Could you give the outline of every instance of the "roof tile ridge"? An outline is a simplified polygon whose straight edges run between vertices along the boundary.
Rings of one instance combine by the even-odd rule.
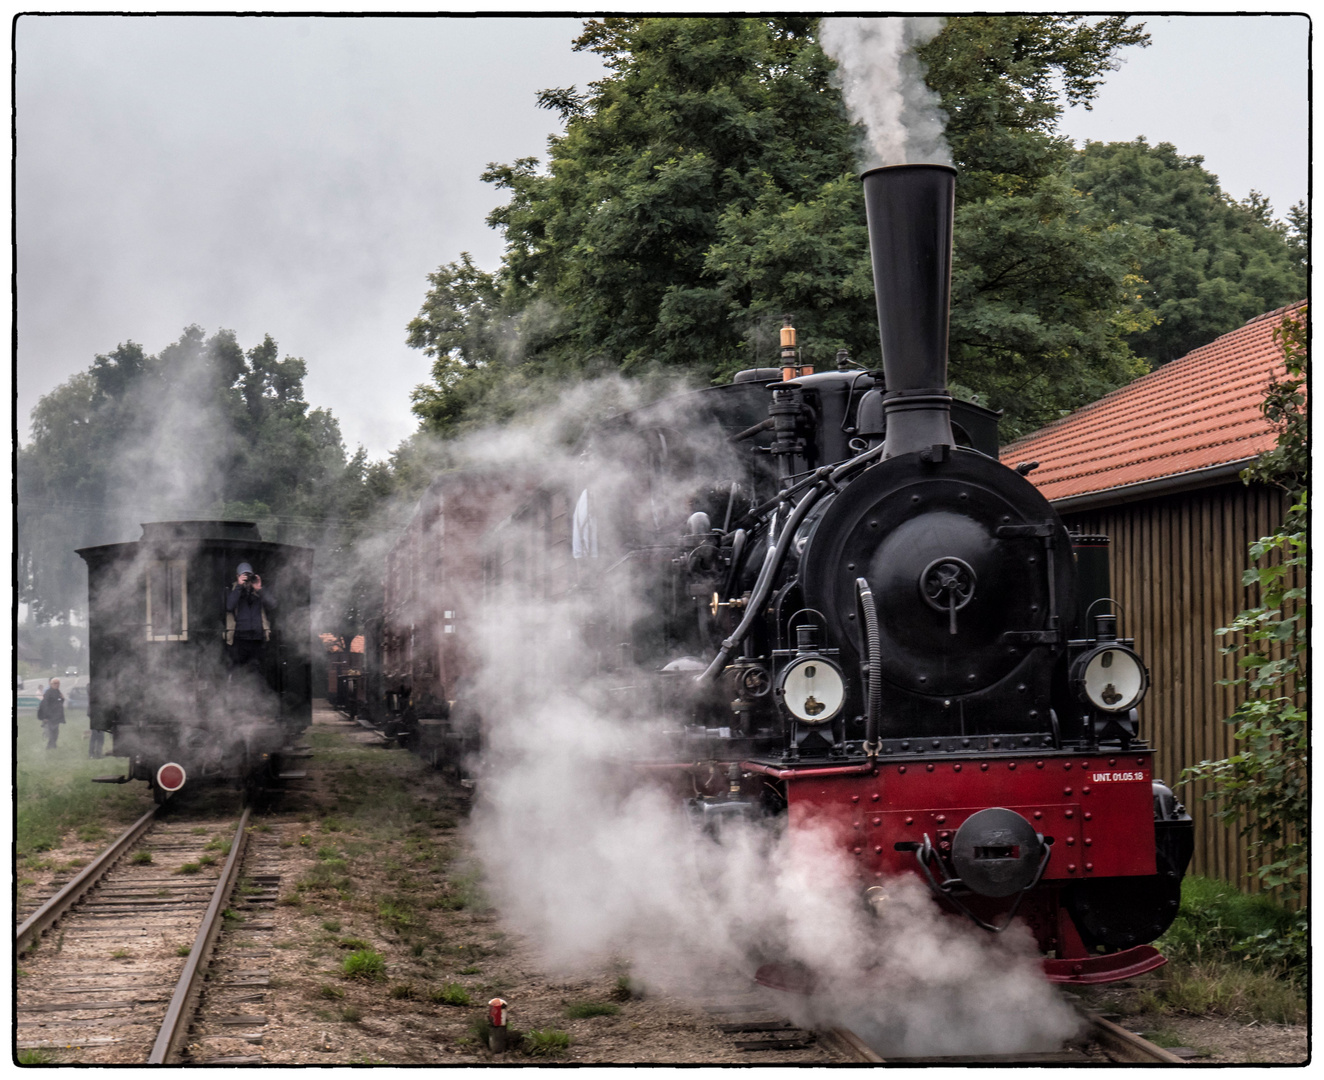
[[[1245,322],[1242,328],[1246,327],[1258,322],[1271,319],[1277,316],[1283,316],[1290,311],[1301,308],[1307,304],[1307,299],[1302,299],[1279,308],[1253,317]]]

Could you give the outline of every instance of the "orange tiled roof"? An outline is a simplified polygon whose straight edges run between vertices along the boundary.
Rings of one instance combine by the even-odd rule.
[[[365,636],[360,634],[355,636],[351,641],[350,648],[351,653],[365,653]]]
[[[1285,314],[1304,305],[1303,301],[1261,316],[1083,408],[1003,448],[999,458],[1008,465],[1037,460],[1041,465],[1028,477],[1049,500],[1075,499],[1105,493],[1126,496],[1128,488],[1186,474],[1196,484],[1202,471],[1241,464],[1274,446],[1276,436],[1259,410],[1269,382],[1285,373],[1281,351],[1272,336]]]

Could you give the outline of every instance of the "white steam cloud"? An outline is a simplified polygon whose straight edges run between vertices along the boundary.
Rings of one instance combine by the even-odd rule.
[[[836,17],[820,20],[820,42],[826,53],[834,59],[845,102],[853,120],[864,125],[868,136],[868,158],[864,168],[902,164],[928,163],[952,165],[952,157],[944,136],[946,114],[940,109],[939,96],[924,83],[925,68],[913,51],[940,33],[946,20],[937,17]]]
[[[621,536],[679,534],[691,508],[685,481],[659,480],[620,458],[572,453],[556,435],[610,403],[628,405],[629,388],[615,380],[577,387],[536,423],[469,439],[462,452],[470,462],[532,469],[560,487],[566,512],[587,487],[600,511],[601,557],[573,559],[566,545],[549,554],[546,515],[521,526],[518,512],[501,525],[520,540],[509,548],[552,568],[498,594],[473,632],[482,664],[471,691],[488,727],[473,824],[491,893],[507,920],[539,944],[550,969],[565,977],[584,975],[610,961],[627,961],[633,980],[665,992],[699,999],[749,981],[762,962],[804,965],[819,987],[812,996],[781,994],[780,1007],[800,1024],[843,1024],[863,1034],[886,1056],[1048,1050],[1075,1032],[1077,1019],[1044,979],[1032,935],[1021,926],[995,936],[941,913],[918,878],[884,882],[888,897],[876,914],[864,901],[853,862],[827,834],[805,829],[789,836],[778,823],[726,822],[716,836],[697,827],[684,810],[678,770],[666,768],[665,734],[685,721],[648,695],[653,674],[619,659],[632,622],[651,617],[641,597],[648,570],[624,555]],[[694,432],[679,409],[664,422],[672,448],[688,441],[716,455],[728,452],[721,439]],[[628,507],[626,518],[612,521],[609,506]]]

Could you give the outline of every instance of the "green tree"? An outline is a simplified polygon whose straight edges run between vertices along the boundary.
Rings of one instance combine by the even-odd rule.
[[[368,516],[374,502],[365,490],[369,467],[363,450],[347,458],[336,419],[328,411],[309,408],[303,397],[304,360],[280,356],[270,336],[246,352],[227,329],[208,337],[193,325],[155,357],[133,342],[125,342],[41,399],[32,414],[32,441],[18,451],[18,586],[36,621],[62,620],[85,603],[84,567],[73,551],[79,546],[132,539],[141,520],[192,516],[245,517],[257,519],[267,540],[314,544],[349,559],[347,529]]]
[[[1090,143],[1070,161],[1071,180],[1116,222],[1143,229],[1145,237],[1139,252],[1141,276],[1146,280],[1139,293],[1158,321],[1127,336],[1133,350],[1156,366],[1180,357],[1262,313],[1302,299],[1306,295],[1305,208],[1300,203],[1289,211],[1289,224],[1273,220],[1268,202],[1254,191],[1244,204],[1235,202],[1220,189],[1217,178],[1203,168],[1201,156],[1182,156],[1169,142],[1150,145],[1142,137],[1132,142]]]
[[[807,358],[822,365],[844,344],[865,362],[878,360],[878,347],[863,209],[855,168],[862,133],[849,122],[811,18],[612,18],[589,21],[575,46],[601,54],[609,74],[582,94],[571,87],[544,91],[539,101],[563,116],[565,133],[552,139],[545,171],[533,157],[490,167],[483,177],[511,195],[488,219],[508,242],[502,266],[488,275],[465,256],[435,273],[420,316],[409,326],[409,342],[434,357],[433,381],[416,392],[414,410],[436,431],[512,407],[509,393],[569,371],[676,369],[715,379],[775,357],[775,328],[787,312],[801,329]],[[1112,223],[1060,178],[1071,145],[1055,135],[1057,79],[1086,106],[1119,47],[1145,40],[1124,18],[1015,17],[954,18],[922,53],[952,121],[953,149],[961,169],[952,329],[952,375],[1008,411],[1013,429],[1041,422],[1140,372],[1121,337],[1143,325],[1130,230]]]

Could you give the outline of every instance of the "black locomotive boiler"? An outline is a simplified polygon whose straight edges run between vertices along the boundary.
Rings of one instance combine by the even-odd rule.
[[[255,794],[278,786],[283,757],[311,720],[310,638],[309,611],[313,550],[263,541],[254,523],[191,520],[143,524],[139,541],[79,549],[89,571],[89,725],[112,736],[111,756],[128,758],[128,773],[102,782],[148,781],[158,802],[198,782],[231,782]],[[225,601],[246,562],[277,602],[261,608],[262,631],[237,654],[235,615]]]

